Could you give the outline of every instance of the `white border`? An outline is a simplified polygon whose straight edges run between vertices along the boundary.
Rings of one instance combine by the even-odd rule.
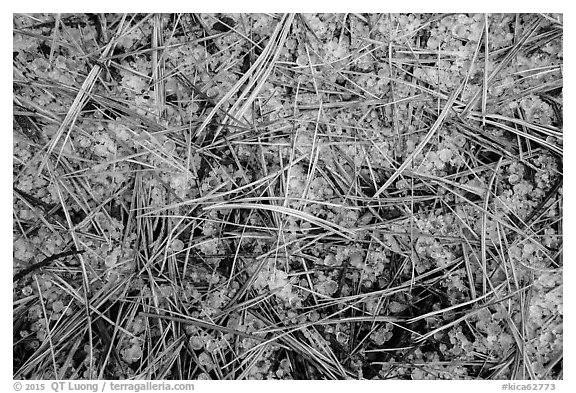
[[[571,202],[574,197],[574,184],[571,175],[574,174],[576,154],[570,154],[574,146],[574,85],[574,24],[575,20],[570,9],[563,1],[529,1],[523,2],[491,1],[429,1],[415,0],[403,2],[371,1],[335,1],[293,0],[278,2],[221,0],[217,2],[197,1],[192,0],[166,3],[158,2],[148,4],[122,1],[72,2],[39,1],[35,0],[9,4],[10,12],[2,13],[1,19],[3,47],[11,47],[12,12],[56,12],[66,10],[94,12],[125,12],[137,10],[147,12],[173,12],[193,10],[197,12],[254,12],[258,11],[289,12],[299,11],[314,12],[326,11],[335,12],[414,12],[540,12],[563,12],[566,30],[564,36],[564,79],[564,126],[568,131],[565,135],[565,148],[568,153],[565,158],[564,172],[568,175],[564,183],[565,202],[564,209],[564,240],[567,245],[564,249],[565,270],[564,279],[565,285],[564,352],[564,382],[558,381],[556,391],[564,391],[574,380],[573,356],[574,342],[572,331],[574,324],[572,300],[575,294],[571,282],[574,276],[572,241],[576,238],[575,230],[572,226],[575,209]],[[8,294],[8,288],[12,288],[12,256],[8,255],[12,242],[12,190],[8,185],[12,177],[12,99],[10,93],[13,84],[9,80],[11,61],[5,48],[2,66],[2,96],[4,129],[0,162],[2,181],[2,197],[5,217],[1,226],[2,251],[7,254],[3,264],[5,271],[1,276],[4,283],[2,287],[6,294],[1,296],[2,314],[6,317],[2,324],[0,353],[6,355],[1,357],[0,378],[7,391],[12,391],[12,355],[12,293]],[[502,381],[385,381],[349,381],[333,382],[311,381],[280,381],[273,384],[274,389],[282,391],[325,389],[348,392],[355,389],[378,389],[387,388],[393,391],[399,390],[418,391],[501,391]],[[226,391],[231,389],[269,392],[271,386],[269,382],[235,382],[233,388],[230,382],[210,382],[196,381],[197,391]]]

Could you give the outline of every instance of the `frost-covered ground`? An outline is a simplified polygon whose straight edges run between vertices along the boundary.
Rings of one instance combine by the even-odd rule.
[[[563,377],[562,225],[562,51],[563,23],[561,15],[354,14],[284,15],[218,14],[38,14],[13,16],[14,128],[13,160],[14,253],[14,377],[27,379],[128,378],[165,379],[554,379]]]

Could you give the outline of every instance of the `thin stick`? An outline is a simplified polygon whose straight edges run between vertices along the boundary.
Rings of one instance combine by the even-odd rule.
[[[87,250],[73,250],[55,254],[46,258],[40,262],[39,262],[28,267],[23,269],[19,272],[13,276],[13,282],[17,281],[33,271],[48,265],[52,262],[56,260],[64,258],[70,256],[84,253]]]

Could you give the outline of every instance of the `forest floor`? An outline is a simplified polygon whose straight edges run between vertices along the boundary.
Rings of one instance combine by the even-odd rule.
[[[13,18],[13,327],[14,379],[563,379],[562,216],[563,164],[563,19],[558,14],[15,14]]]

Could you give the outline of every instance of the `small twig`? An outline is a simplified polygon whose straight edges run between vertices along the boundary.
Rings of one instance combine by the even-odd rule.
[[[84,253],[87,250],[73,250],[55,254],[46,258],[40,262],[37,263],[23,269],[17,273],[13,277],[13,282],[15,282],[22,278],[26,275],[33,271],[48,265],[54,261],[65,257]]]

